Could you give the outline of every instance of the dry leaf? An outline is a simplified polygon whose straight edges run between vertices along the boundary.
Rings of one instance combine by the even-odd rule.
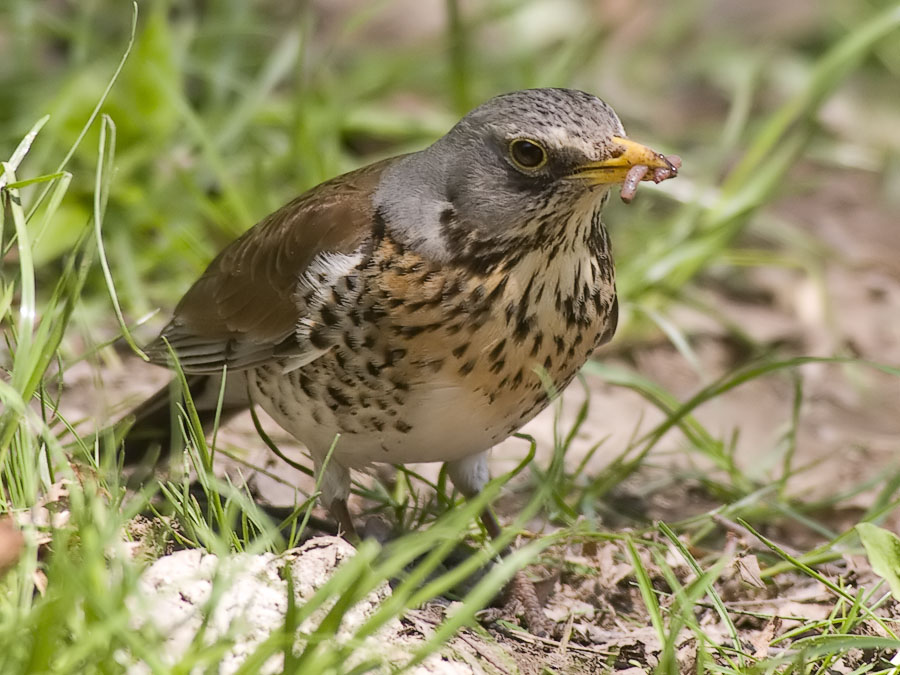
[[[761,573],[759,563],[757,557],[753,554],[746,554],[738,557],[735,562],[739,575],[742,581],[753,587],[762,589],[766,587],[765,583],[761,578]]]
[[[781,619],[777,617],[773,617],[759,633],[750,640],[751,644],[754,649],[754,657],[761,659],[766,658],[769,653],[769,646],[781,626]]]

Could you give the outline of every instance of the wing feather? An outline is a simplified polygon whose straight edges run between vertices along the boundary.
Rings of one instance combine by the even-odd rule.
[[[301,278],[311,265],[335,254],[349,254],[362,248],[372,237],[375,217],[372,196],[383,172],[391,160],[385,160],[325,182],[298,197],[257,224],[220,253],[178,303],[171,321],[146,351],[153,362],[167,364],[170,359],[166,341],[171,346],[185,371],[199,373],[220,371],[224,364],[233,369],[244,369],[260,365],[278,357],[297,357],[304,362],[310,357],[294,339],[296,329],[307,310],[296,292]]]

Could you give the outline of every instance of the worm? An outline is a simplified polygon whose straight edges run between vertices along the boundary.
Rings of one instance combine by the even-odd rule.
[[[636,165],[630,168],[627,173],[620,192],[620,196],[624,203],[629,203],[634,199],[639,183],[643,180],[653,180],[654,183],[659,183],[670,178],[674,178],[677,174],[682,164],[681,158],[675,154],[664,157],[670,166],[655,168],[651,174],[650,169],[645,165]]]
[[[682,164],[682,161],[680,157],[676,155],[670,155],[665,157],[666,161],[671,165],[671,168],[658,168],[654,170],[652,179],[655,183],[659,183],[667,179],[675,177]]]
[[[639,182],[643,180],[650,168],[645,165],[635,165],[630,168],[627,173],[620,192],[620,196],[623,202],[629,203],[634,199]]]

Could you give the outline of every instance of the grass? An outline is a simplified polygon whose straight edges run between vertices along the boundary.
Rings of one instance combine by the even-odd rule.
[[[244,664],[245,673],[281,654],[288,672],[335,673],[412,668],[434,654],[458,648],[451,638],[465,626],[481,632],[475,618],[517,570],[535,561],[559,573],[563,589],[604,576],[603,559],[627,570],[606,592],[620,600],[616,625],[653,631],[639,651],[593,646],[574,617],[549,648],[573,654],[572,673],[634,665],[663,672],[754,673],[896,672],[899,643],[891,592],[871,576],[855,579],[836,564],[863,554],[855,524],[882,522],[898,509],[897,467],[813,500],[794,487],[816,464],[798,464],[798,430],[805,422],[805,374],[815,362],[864,386],[869,373],[897,379],[897,365],[843,351],[816,358],[758,339],[740,321],[724,320],[704,289],[711,283],[740,286],[760,267],[797,270],[825,295],[822,267],[834,253],[776,208],[809,165],[840,173],[891,162],[876,135],[847,135],[828,126],[823,106],[843,103],[863,130],[871,110],[891,110],[889,94],[900,70],[900,5],[884,2],[816,5],[814,20],[761,46],[751,24],[720,17],[724,30],[703,28],[716,9],[702,2],[626,11],[590,3],[490,2],[478,7],[446,0],[446,25],[427,37],[411,25],[389,38],[391,2],[359,7],[331,23],[313,9],[225,2],[203,11],[185,2],[146,2],[135,17],[126,5],[105,0],[74,5],[13,0],[0,9],[0,156],[5,157],[0,175],[0,321],[6,346],[0,355],[0,514],[13,514],[27,538],[16,565],[0,578],[0,673],[124,672],[135,659],[156,672],[213,672],[230,644],[225,636],[197,645],[175,665],[165,665],[162,636],[134,627],[133,603],[147,559],[130,555],[124,541],[136,540],[150,558],[168,547],[203,548],[222,557],[238,552],[279,554],[299,541],[313,502],[305,496],[277,528],[245,487],[212,473],[214,452],[186,411],[187,460],[199,477],[199,491],[183,476],[136,495],[126,491],[109,450],[114,441],[91,433],[98,420],[68,417],[66,383],[85,364],[99,384],[122,357],[111,344],[122,337],[136,347],[154,336],[173,304],[223,244],[306,187],[365,162],[427,145],[472,105],[500,91],[531,86],[578,86],[604,95],[624,117],[632,136],[685,157],[684,174],[630,206],[610,205],[624,315],[618,343],[635,352],[664,337],[697,377],[693,395],[672,391],[625,362],[589,362],[584,378],[636,393],[655,417],[625,443],[597,438],[585,457],[575,457],[576,440],[596,411],[589,393],[571,425],[557,428],[549,464],[522,465],[466,505],[448,493],[445,475],[433,483],[406,471],[393,487],[358,485],[356,490],[413,532],[382,548],[369,542],[302,605],[289,601],[284,624]],[[786,383],[793,393],[782,432],[752,467],[702,412],[761,379]],[[605,526],[603,518],[620,510],[621,484],[656,473],[663,466],[662,488],[682,493],[688,481],[702,486],[705,508],[659,519],[624,516],[627,532]],[[461,602],[408,657],[356,655],[396,618],[440,595],[454,592]],[[706,315],[742,355],[726,373],[712,370],[679,318],[686,309]],[[526,505],[501,541],[490,545],[473,527],[476,514],[502,492]],[[350,607],[390,579],[393,595],[342,640],[335,639]],[[531,540],[462,592],[457,584],[492,560],[518,532]],[[780,613],[795,591],[806,592],[826,614]],[[158,511],[156,544],[132,533],[137,514]],[[850,527],[831,516],[862,494],[872,495]],[[479,546],[462,564],[443,566],[466,536]],[[800,533],[805,551],[784,545],[784,532]],[[524,530],[536,517],[553,532],[538,536]],[[296,643],[298,626],[314,614],[321,619]],[[595,468],[599,452],[615,457],[602,469]]]

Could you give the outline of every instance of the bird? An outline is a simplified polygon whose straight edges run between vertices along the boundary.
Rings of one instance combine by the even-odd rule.
[[[221,395],[220,421],[255,404],[307,448],[315,466],[322,503],[346,535],[357,533],[348,506],[351,471],[377,463],[443,462],[455,487],[467,498],[479,493],[489,480],[489,448],[520,429],[566,387],[596,348],[610,340],[617,328],[618,310],[611,242],[600,214],[615,187],[629,182],[629,202],[637,181],[674,178],[680,163],[628,138],[614,110],[597,96],[575,89],[541,88],[502,93],[475,108],[428,148],[374,163],[315,186],[259,222],[219,253],[178,303],[169,322],[145,351],[153,363],[171,367],[176,357],[205,428],[211,427]],[[166,386],[132,412],[133,423],[124,440],[125,463],[139,463],[153,443],[164,446],[172,425],[171,390]],[[481,517],[489,536],[500,536],[497,519],[488,508]]]

